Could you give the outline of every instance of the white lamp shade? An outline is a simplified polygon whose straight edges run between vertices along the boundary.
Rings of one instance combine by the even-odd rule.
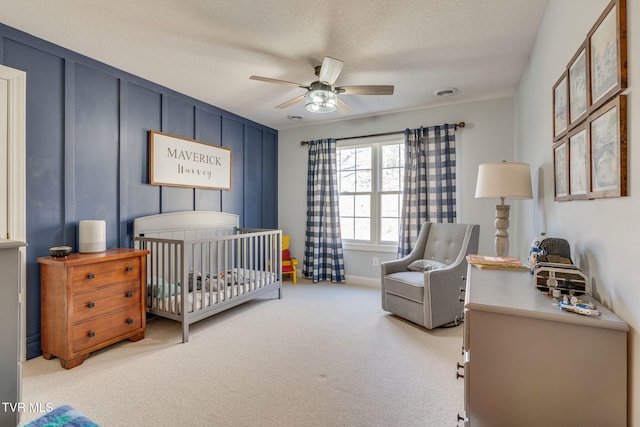
[[[479,166],[475,198],[499,198],[528,199],[532,199],[532,189],[530,168],[529,164],[514,162],[497,162],[482,164]]]

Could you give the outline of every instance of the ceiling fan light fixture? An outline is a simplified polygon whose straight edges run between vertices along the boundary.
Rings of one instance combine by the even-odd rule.
[[[305,97],[305,106],[308,111],[316,113],[329,113],[335,111],[337,107],[337,95],[333,91],[320,89],[321,90],[312,90],[307,93]]]

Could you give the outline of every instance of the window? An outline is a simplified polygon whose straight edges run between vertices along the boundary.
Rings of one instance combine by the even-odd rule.
[[[397,244],[401,210],[400,205],[402,198],[404,163],[404,141],[395,140],[361,145],[342,146],[337,149],[341,228],[343,242],[390,245]]]

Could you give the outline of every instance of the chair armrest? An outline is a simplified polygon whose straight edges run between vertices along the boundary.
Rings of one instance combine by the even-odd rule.
[[[408,265],[412,262],[421,258],[424,253],[425,246],[427,241],[427,237],[431,223],[426,222],[421,225],[418,237],[412,250],[403,257],[396,260],[388,261],[381,263],[381,275],[382,279],[386,275],[406,270]]]
[[[449,285],[453,282],[462,283],[462,278],[466,270],[466,263],[458,263],[456,264],[452,264],[444,268],[428,271],[424,273],[424,283],[425,289],[430,288],[439,293],[439,288],[443,288],[452,287]],[[460,294],[460,287],[454,287],[455,293]]]
[[[419,258],[410,254],[402,258],[383,262],[380,265],[382,278],[386,275],[401,271],[406,271],[409,264]]]
[[[466,261],[453,264],[441,269],[425,272],[424,279],[424,297],[425,319],[429,315],[431,324],[430,327],[436,327],[449,322],[453,320],[452,316],[452,312],[458,315],[462,313],[462,304],[459,300],[461,293],[460,289],[463,282],[462,278],[466,271]],[[428,324],[430,320],[426,320]]]

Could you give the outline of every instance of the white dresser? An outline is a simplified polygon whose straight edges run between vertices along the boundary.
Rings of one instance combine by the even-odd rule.
[[[7,403],[5,411],[5,404],[0,410],[0,426],[18,425],[19,415],[17,411],[11,410],[9,404],[14,405],[20,401],[20,386],[21,380],[20,357],[20,314],[21,310],[20,303],[20,250],[25,244],[21,242],[6,240],[0,240],[0,286],[2,290],[2,296],[0,300],[0,323],[2,327],[0,334],[0,386],[0,402]]]
[[[551,298],[543,295],[534,287],[530,272],[485,270],[469,266],[465,302],[464,342],[463,346],[464,368],[459,368],[459,373],[464,375],[465,404],[464,425],[473,427],[528,426],[627,426],[627,337],[628,325],[596,301],[601,317],[583,316],[563,311],[553,304]],[[582,299],[593,301],[589,296]]]

